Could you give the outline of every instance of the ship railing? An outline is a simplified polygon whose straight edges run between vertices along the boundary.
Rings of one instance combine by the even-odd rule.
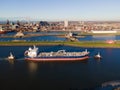
[[[83,56],[89,54],[88,50],[86,53],[86,51],[80,52],[65,52],[65,50],[60,50],[57,52],[43,52],[38,55],[39,56]]]
[[[56,52],[56,56],[62,56],[66,55],[66,54],[65,50],[60,50]]]

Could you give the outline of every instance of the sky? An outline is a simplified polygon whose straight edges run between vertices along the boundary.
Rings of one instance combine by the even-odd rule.
[[[12,19],[16,18],[23,19],[23,18],[27,20],[29,19],[38,20],[65,20],[90,21],[95,21],[99,20],[100,21],[104,21],[115,20],[120,21],[120,0],[1,0],[0,3],[0,20],[4,19],[5,18],[9,19],[12,18]]]

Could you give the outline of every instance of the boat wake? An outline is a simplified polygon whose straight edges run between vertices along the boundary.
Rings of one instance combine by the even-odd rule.
[[[16,58],[15,60],[19,61],[24,60],[24,58]],[[7,58],[0,58],[0,61],[7,60],[9,59]]]
[[[106,82],[102,84],[102,87],[110,86],[114,87],[115,86],[120,86],[120,80],[115,80],[117,81],[112,81]]]
[[[7,58],[0,58],[0,61],[5,60],[7,60]]]
[[[116,80],[114,81],[110,81],[102,83],[101,87],[100,87],[94,90],[120,90],[120,80]]]
[[[18,58],[15,60],[24,60],[24,58]]]

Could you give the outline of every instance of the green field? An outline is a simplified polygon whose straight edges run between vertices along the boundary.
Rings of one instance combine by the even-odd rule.
[[[61,45],[74,46],[85,47],[98,48],[96,47],[103,48],[120,48],[120,41],[115,41],[115,42],[111,44],[107,43],[104,41],[81,41],[77,42],[63,41],[51,41],[53,42],[47,41],[37,41],[31,42],[33,41],[26,41],[28,42],[24,41],[12,41],[8,42],[0,42],[0,46],[25,46],[38,45],[38,46],[43,45]]]

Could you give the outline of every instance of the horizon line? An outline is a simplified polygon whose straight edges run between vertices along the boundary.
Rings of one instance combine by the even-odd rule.
[[[106,19],[103,20],[103,19],[98,20],[100,19],[96,20],[88,19],[89,20],[85,19],[44,19],[36,18],[36,19],[29,17],[0,17],[0,21],[8,21],[6,20],[13,21],[18,21],[16,20],[23,21],[66,21],[64,20],[71,21],[120,21],[120,20],[116,19],[110,19],[112,20],[109,19],[104,20]]]

